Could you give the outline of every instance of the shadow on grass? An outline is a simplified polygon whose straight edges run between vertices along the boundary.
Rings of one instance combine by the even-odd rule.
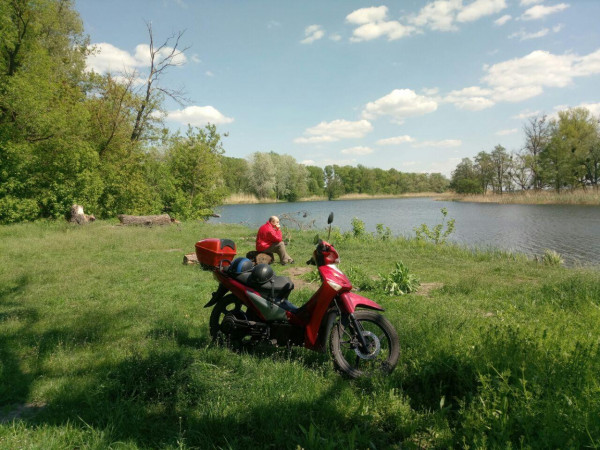
[[[19,335],[21,331],[28,328],[37,321],[37,311],[23,306],[14,298],[19,294],[25,291],[29,282],[29,277],[25,275],[20,277],[12,283],[8,283],[0,288],[0,322],[5,328],[0,334],[0,413],[0,422],[11,414],[14,405],[19,405],[25,402],[29,394],[31,383],[35,376],[30,373],[24,373],[21,368],[20,359],[16,351],[17,346],[13,340],[14,336]]]

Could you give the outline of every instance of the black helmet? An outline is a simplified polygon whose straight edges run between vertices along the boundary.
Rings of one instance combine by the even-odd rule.
[[[243,257],[239,257],[234,259],[229,268],[230,273],[238,274],[252,270],[253,266],[252,261],[247,258]]]
[[[270,281],[274,276],[274,272],[272,268],[267,264],[259,264],[254,267],[248,281],[254,284],[258,284],[261,285]]]

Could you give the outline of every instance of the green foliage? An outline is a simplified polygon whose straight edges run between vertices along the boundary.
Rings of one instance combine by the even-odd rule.
[[[356,217],[354,217],[351,222],[352,228],[352,233],[353,237],[359,239],[364,237],[367,236],[366,230],[364,222],[359,219]]]
[[[375,237],[378,239],[385,240],[389,240],[392,236],[392,232],[390,228],[386,227],[382,224],[376,224],[376,233]]]
[[[435,225],[432,230],[425,224],[421,224],[421,226],[414,228],[415,233],[418,240],[428,241],[436,244],[444,244],[450,234],[454,231],[455,225],[455,219],[450,219],[446,224],[447,208],[441,208],[442,217],[442,223]],[[444,225],[447,228],[444,230]]]
[[[390,296],[402,295],[416,292],[420,283],[417,277],[409,271],[408,267],[401,261],[395,263],[395,269],[388,274],[379,274],[380,278],[379,286],[384,293]]]
[[[377,284],[375,280],[370,276],[364,270],[357,266],[352,265],[344,269],[344,272],[350,280],[354,288],[358,288],[360,290],[372,290],[376,288]]]
[[[529,123],[524,126],[525,142],[522,152],[509,155],[504,147],[497,145],[490,153],[480,152],[474,159],[475,163],[469,158],[464,158],[452,173],[451,189],[463,194],[486,193],[489,188],[499,194],[517,189],[525,191],[531,188],[538,190],[548,187],[558,191],[589,186],[597,187],[600,182],[600,124],[597,117],[593,116],[588,109],[579,107],[558,112],[558,119],[548,120],[546,116],[530,117]]]
[[[316,283],[321,281],[321,278],[318,270],[316,269],[301,275],[302,279],[310,283]]]

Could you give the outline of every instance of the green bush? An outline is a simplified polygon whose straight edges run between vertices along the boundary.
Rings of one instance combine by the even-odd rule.
[[[395,269],[387,275],[380,275],[380,287],[383,292],[390,296],[409,294],[416,291],[420,283],[418,279],[415,275],[410,273],[409,269],[400,261],[395,263]]]
[[[432,242],[436,244],[442,244],[446,242],[448,236],[454,231],[455,225],[455,219],[448,220],[447,224],[445,223],[447,214],[447,209],[442,207],[441,212],[443,216],[441,223],[436,225],[431,229],[425,224],[421,224],[420,227],[414,228],[415,233],[418,240],[422,240]],[[444,231],[444,225],[446,225],[446,229]]]

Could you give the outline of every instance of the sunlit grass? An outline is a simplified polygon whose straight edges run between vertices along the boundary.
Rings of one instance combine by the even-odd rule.
[[[211,345],[208,334],[209,310],[202,308],[217,285],[209,273],[181,263],[184,254],[192,251],[195,241],[208,237],[227,237],[237,242],[239,255],[252,249],[255,231],[240,226],[193,223],[151,228],[122,227],[112,222],[99,222],[83,227],[51,222],[0,227],[0,418],[0,448],[348,448],[434,448],[479,447],[582,448],[600,445],[600,352],[600,273],[596,270],[549,266],[509,252],[476,250],[404,239],[346,239],[338,243],[342,270],[359,271],[364,279],[391,272],[400,260],[422,281],[435,289],[392,298],[375,289],[360,292],[384,305],[386,315],[398,330],[402,349],[401,362],[390,377],[350,382],[335,373],[327,356],[300,349],[274,349],[266,346],[241,354]],[[314,232],[296,232],[288,250],[298,262],[309,258]],[[297,305],[309,298],[316,285],[291,295]],[[280,275],[294,268],[273,266]]]

